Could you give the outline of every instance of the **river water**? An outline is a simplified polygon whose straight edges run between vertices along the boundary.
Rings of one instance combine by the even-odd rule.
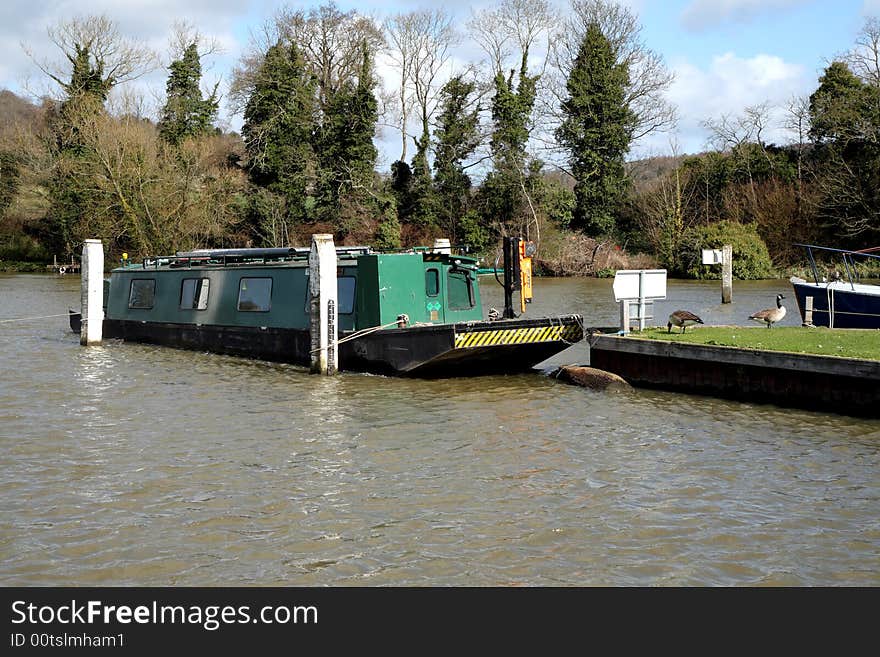
[[[597,392],[558,382],[544,374],[423,381],[354,374],[323,378],[309,375],[303,368],[115,341],[83,349],[62,316],[0,324],[0,585],[76,586],[270,585],[281,586],[694,586],[878,586],[880,576],[880,421],[646,390]],[[788,324],[798,324],[791,288],[785,281],[734,282],[734,303],[721,306],[719,283],[670,282],[667,299],[656,303],[656,325],[678,306],[694,311],[710,323],[747,324],[748,313],[772,305],[778,291],[790,298]],[[80,304],[78,276],[0,275],[0,319],[56,315]],[[618,321],[610,280],[540,279],[528,315],[581,312],[588,326],[612,326]],[[588,361],[588,350],[581,343],[543,366]],[[488,277],[485,304],[500,307],[500,290]]]

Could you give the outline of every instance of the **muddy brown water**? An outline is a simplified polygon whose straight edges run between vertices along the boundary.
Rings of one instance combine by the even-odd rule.
[[[180,585],[377,586],[692,586],[880,586],[880,421],[646,390],[599,392],[563,384],[543,374],[424,381],[351,374],[321,379],[298,367],[114,341],[83,349],[63,317],[0,324],[0,583],[6,586]],[[655,304],[656,324],[678,306],[694,311],[709,323],[746,324],[749,313],[772,304],[778,291],[790,298],[788,324],[800,323],[786,281],[734,282],[734,303],[721,306],[719,283],[670,282],[668,298]],[[78,276],[0,275],[0,320],[60,314],[80,303]],[[528,316],[579,311],[588,325],[609,326],[618,321],[610,280],[538,279]],[[588,362],[588,349],[579,343],[542,366]],[[501,293],[490,278],[484,279],[486,307],[500,307]]]

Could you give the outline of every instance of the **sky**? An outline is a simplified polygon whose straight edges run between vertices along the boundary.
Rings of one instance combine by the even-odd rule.
[[[817,86],[823,69],[837,56],[851,49],[867,16],[880,16],[880,0],[621,0],[638,16],[645,46],[660,55],[675,78],[666,95],[678,110],[678,123],[675,131],[651,136],[633,145],[630,158],[705,151],[709,142],[703,121],[741,115],[744,108],[766,102],[777,108],[764,139],[781,144],[792,139],[780,125],[782,109],[794,96],[808,96]],[[36,96],[46,91],[46,79],[21,47],[26,43],[38,59],[58,60],[60,53],[48,38],[47,28],[77,16],[104,14],[118,24],[121,35],[141,40],[161,54],[168,52],[168,39],[175,22],[185,21],[195,26],[203,36],[214,38],[223,50],[203,61],[205,87],[219,80],[221,93],[231,77],[231,70],[249,44],[251,35],[281,7],[306,8],[322,3],[266,0],[0,0],[0,87],[19,94]],[[436,3],[393,0],[337,0],[337,6],[383,17],[394,13],[436,7]],[[441,5],[463,30],[474,9],[491,6],[492,2],[447,0]],[[135,83],[150,97],[154,108],[161,105],[167,71],[161,69]],[[399,137],[387,128],[377,134],[381,165],[388,164],[399,156]],[[241,117],[222,104],[220,124],[235,131],[241,127]],[[472,45],[457,51],[455,61],[461,66],[480,55]],[[556,5],[562,13],[569,11],[568,0],[557,0]],[[390,72],[380,70],[390,80]]]

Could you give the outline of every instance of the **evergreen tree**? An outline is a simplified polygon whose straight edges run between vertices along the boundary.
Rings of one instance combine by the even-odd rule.
[[[378,116],[378,103],[373,91],[376,84],[369,50],[366,42],[362,45],[361,64],[356,83],[348,81],[331,97],[323,119],[322,132],[319,142],[320,186],[321,184],[320,205],[324,220],[335,224],[341,233],[348,232],[351,223],[359,219],[358,215],[379,213],[379,208],[370,207],[375,174],[375,163],[379,152],[372,141]]]
[[[48,214],[49,232],[52,236],[49,246],[53,251],[73,252],[79,225],[86,215],[89,187],[86,173],[90,170],[87,160],[96,135],[95,122],[104,112],[104,103],[114,82],[111,78],[105,77],[103,61],[92,57],[89,47],[74,43],[74,53],[71,59],[72,66],[70,82],[61,85],[66,97],[50,115],[51,149],[56,159],[47,186],[51,208]]]
[[[843,62],[834,62],[824,71],[819,87],[810,97],[811,137],[818,143],[813,155],[817,175],[815,179],[820,193],[816,210],[834,240],[842,246],[863,247],[865,238],[875,239],[880,233],[880,91],[876,86],[858,79]]]
[[[417,149],[412,161],[412,180],[410,190],[411,211],[407,219],[415,225],[431,230],[436,228],[438,208],[437,201],[428,158],[428,152],[429,136],[424,135],[415,140]]]
[[[528,49],[523,52],[521,65],[516,82],[514,69],[506,78],[501,70],[496,73],[494,80],[495,93],[491,105],[493,129],[490,145],[494,167],[485,179],[478,196],[481,219],[479,227],[484,231],[493,228],[502,232],[525,233],[525,227],[533,220],[525,190],[528,186],[526,145],[530,135],[530,120],[536,96],[536,84],[539,76],[529,76],[527,71]]]
[[[298,221],[308,221],[314,208],[315,158],[313,147],[316,123],[316,80],[307,70],[301,53],[295,45],[285,46],[278,44],[269,48],[257,76],[253,92],[246,103],[242,133],[248,158],[248,173],[253,184],[263,187],[285,199],[289,218]]]
[[[71,80],[63,86],[66,97],[50,120],[57,151],[71,153],[81,153],[91,137],[88,128],[96,116],[105,111],[103,106],[113,82],[104,78],[103,63],[99,61],[93,61],[88,47],[75,44],[75,55],[72,60]]]
[[[465,172],[463,163],[473,152],[479,144],[479,105],[473,106],[472,99],[476,86],[474,82],[466,82],[458,75],[445,84],[440,93],[440,108],[435,135],[436,141],[434,167],[434,180],[437,192],[437,215],[440,226],[453,242],[463,241],[464,236],[460,227],[460,221],[467,213],[470,203],[471,179]]]
[[[169,65],[170,73],[166,86],[166,100],[158,126],[160,135],[166,142],[176,145],[180,144],[184,139],[208,133],[218,111],[217,84],[209,97],[203,99],[200,88],[201,72],[200,56],[195,42],[186,48],[181,59],[173,62]]]
[[[413,205],[411,196],[413,180],[413,174],[409,164],[401,160],[397,160],[391,164],[391,191],[395,199],[397,215],[399,222],[409,222],[412,212]]]
[[[615,228],[615,218],[627,187],[624,157],[629,148],[634,117],[625,100],[625,92],[630,77],[625,65],[616,63],[611,45],[596,23],[591,23],[587,29],[567,82],[568,97],[562,104],[563,121],[557,131],[557,139],[569,150],[571,171],[576,181],[575,192],[576,202],[571,226],[593,236],[609,233]]]
[[[878,142],[880,126],[880,116],[877,109],[880,104],[880,92],[875,86],[866,84],[850,71],[849,67],[843,62],[835,61],[828,66],[819,81],[819,87],[810,97],[809,109],[810,117],[810,137],[819,144],[834,144],[843,148],[850,142]]]

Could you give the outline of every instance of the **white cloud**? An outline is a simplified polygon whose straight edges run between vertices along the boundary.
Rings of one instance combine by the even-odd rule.
[[[785,143],[791,139],[781,126],[784,108],[791,97],[809,92],[811,81],[804,68],[787,62],[776,56],[760,54],[746,60],[729,52],[713,58],[708,68],[703,69],[683,59],[670,63],[676,78],[668,93],[668,99],[676,105],[679,114],[678,139],[681,153],[693,153],[705,150],[709,135],[701,125],[703,121],[727,116],[734,117],[741,115],[746,107],[767,103],[776,108],[771,117],[772,124],[762,136],[768,142]],[[668,135],[657,135],[640,147],[638,155],[669,154]]]
[[[862,10],[862,14],[867,16],[880,14],[880,0],[864,0]]]
[[[749,22],[758,14],[773,10],[782,9],[802,4],[810,0],[693,0],[683,11],[681,16],[682,24],[690,30],[698,31],[727,22]]]

